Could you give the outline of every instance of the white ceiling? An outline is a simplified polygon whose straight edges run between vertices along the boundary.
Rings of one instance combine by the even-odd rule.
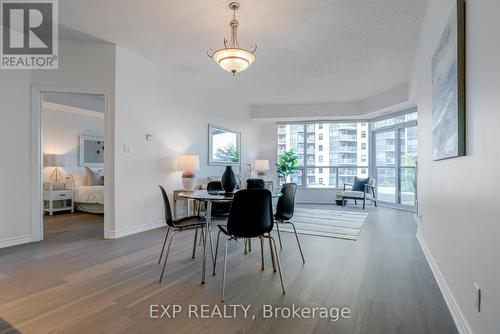
[[[235,78],[215,65],[206,55],[206,50],[220,48],[224,37],[229,37],[229,22],[232,14],[227,7],[228,0],[140,0],[65,0],[60,2],[60,23],[66,26],[66,30],[82,32],[87,36],[117,44],[152,58],[180,71],[224,88],[231,87],[243,94],[249,104],[278,104],[353,101],[362,100],[387,91],[408,81],[421,24],[427,0],[240,0],[241,7],[237,14],[240,24],[240,46],[248,48],[255,41],[258,45],[255,63]]]

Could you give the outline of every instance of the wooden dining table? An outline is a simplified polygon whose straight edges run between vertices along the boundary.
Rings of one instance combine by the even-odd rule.
[[[210,231],[212,216],[211,212],[213,203],[228,203],[233,202],[234,194],[229,195],[223,192],[216,191],[214,192],[210,192],[206,190],[197,190],[193,191],[188,191],[177,194],[180,197],[186,199],[190,199],[205,203],[205,218],[206,222],[205,227],[205,237],[203,241],[204,245],[203,250],[202,273],[201,280],[201,284],[205,284],[206,280],[207,252],[207,239],[209,239],[210,245],[212,252],[212,256],[213,258],[213,243]],[[273,198],[277,198],[281,196],[281,193],[275,192],[271,194]],[[273,268],[275,265],[274,254],[271,246],[271,255],[273,263]],[[211,259],[215,262],[215,258]]]

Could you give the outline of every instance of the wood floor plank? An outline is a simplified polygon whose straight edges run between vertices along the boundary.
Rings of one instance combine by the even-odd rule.
[[[197,248],[197,259],[191,259],[192,231],[178,234],[174,240],[163,284],[157,284],[162,267],[156,263],[166,229],[162,228],[115,240],[103,240],[102,216],[86,214],[59,214],[45,220],[45,238],[43,242],[4,249],[0,254],[0,333],[154,333],[158,332],[177,333],[390,333],[457,333],[454,324],[415,237],[416,228],[411,213],[382,208],[365,210],[369,215],[357,241],[299,235],[307,262],[303,266],[293,233],[282,233],[283,249],[280,254],[287,292],[282,295],[278,273],[273,273],[269,253],[269,244],[265,243],[265,271],[261,271],[259,241],[253,241],[253,251],[245,255],[242,242],[230,244],[228,255],[228,269],[226,285],[226,303],[220,304],[221,276],[223,257],[223,241],[220,245],[216,276],[211,276],[211,260],[206,285],[200,285],[201,247]],[[333,322],[328,319],[263,319],[264,304],[276,307],[349,307],[352,317]],[[204,304],[211,307],[235,304],[251,305],[248,318],[240,316],[234,319],[204,319],[189,317],[187,310],[190,304],[199,307]],[[174,319],[152,319],[149,315],[150,304],[180,304],[184,311]],[[302,205],[298,207],[332,210],[362,211],[353,207],[340,208],[332,205]]]

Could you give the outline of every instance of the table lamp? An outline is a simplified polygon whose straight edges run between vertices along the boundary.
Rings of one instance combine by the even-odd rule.
[[[199,155],[192,155],[186,154],[188,155],[179,155],[177,162],[177,170],[183,171],[182,178],[182,182],[184,190],[193,190],[195,185],[195,178],[196,176],[194,172],[200,170],[199,159]]]
[[[265,177],[266,174],[265,171],[269,171],[270,170],[269,165],[269,160],[256,160],[255,163],[255,170],[257,171],[257,175],[261,177]]]
[[[44,154],[43,159],[44,157],[44,168],[50,167],[54,167],[54,169],[51,174],[49,180],[52,182],[60,182],[64,180],[62,173],[60,169],[61,167],[65,167],[65,155],[59,154]]]

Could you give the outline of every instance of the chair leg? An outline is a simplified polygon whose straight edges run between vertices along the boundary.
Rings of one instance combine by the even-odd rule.
[[[276,272],[276,269],[275,256],[271,239],[272,238],[270,233],[268,233],[269,243],[270,250],[272,263],[273,268],[273,272]]]
[[[300,253],[302,258],[303,264],[305,264],[305,260],[301,246],[298,236],[295,226],[292,222],[287,222],[293,227],[294,233],[296,238]]]
[[[246,255],[248,252],[248,246],[247,242],[248,242],[246,238],[245,238],[243,242],[244,242],[244,254]]]
[[[363,210],[365,210],[365,205],[366,201],[367,200],[363,199]]]
[[[275,224],[277,230],[278,238],[280,246],[280,250],[282,250],[282,244],[280,232],[279,228],[279,224],[281,223],[277,222]]]
[[[263,272],[264,268],[264,252],[263,237],[259,237],[260,241],[261,255],[261,269]]]
[[[270,242],[271,240],[276,253],[276,257],[278,268],[278,270],[280,278],[283,294],[285,294],[284,280],[283,279],[281,266],[279,256],[277,250],[276,242],[272,236],[270,236]]]
[[[212,260],[213,265],[215,266],[215,261],[214,252],[212,236],[211,230],[209,225],[209,231],[208,235],[210,247]]]
[[[200,239],[198,244],[199,246],[203,243],[205,236],[204,237],[205,233],[204,228],[201,228],[201,232]]]
[[[198,229],[200,228],[196,227],[195,229],[194,240],[192,256],[192,259],[195,259],[196,248],[198,236]]]
[[[252,250],[251,242],[251,238],[248,238],[248,251],[251,252]]]
[[[374,204],[376,208],[377,206],[377,201],[375,199]]]
[[[357,200],[355,198],[354,202],[355,200],[355,205],[357,205]]]
[[[160,257],[158,261],[158,264],[162,263],[161,262],[161,261],[163,254],[167,239],[169,234],[170,229],[170,225],[169,227],[168,225],[167,230],[165,234],[165,237],[163,245],[161,250]]]
[[[213,274],[215,277],[216,273],[216,265],[218,257],[219,241],[221,232],[219,229],[216,240],[215,255],[215,260],[213,264]]]
[[[221,302],[224,302],[225,284],[226,275],[227,259],[227,251],[229,239],[227,239],[225,244],[224,261],[223,268],[222,287],[222,291]]]
[[[168,257],[170,250],[174,235],[176,231],[172,231],[169,242],[167,248],[166,254],[165,256],[164,263],[161,274],[159,282],[160,283],[162,282],[162,278],[163,278],[167,262]]]

